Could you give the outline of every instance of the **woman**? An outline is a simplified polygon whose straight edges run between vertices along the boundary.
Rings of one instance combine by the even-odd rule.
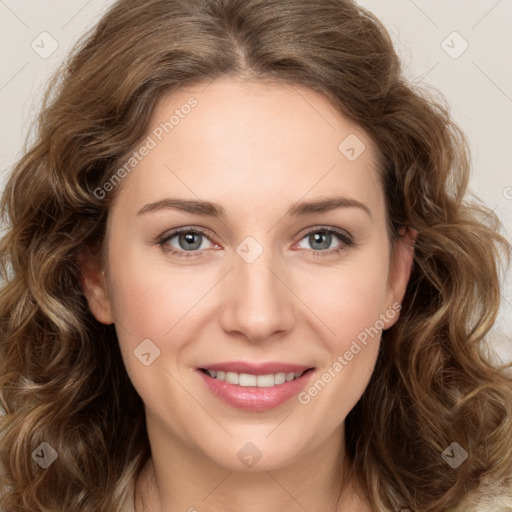
[[[496,368],[483,356],[482,344],[496,317],[500,299],[499,265],[511,248],[498,231],[498,218],[484,207],[463,201],[469,170],[469,151],[464,138],[443,105],[407,85],[387,32],[375,17],[350,1],[248,0],[121,0],[108,11],[48,89],[37,142],[15,167],[3,194],[2,210],[9,227],[2,241],[1,362],[3,501],[4,510],[149,511],[285,510],[428,511],[496,510],[510,504],[512,388],[507,368]]]

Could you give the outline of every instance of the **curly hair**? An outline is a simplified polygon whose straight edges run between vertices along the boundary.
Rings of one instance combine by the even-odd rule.
[[[496,320],[500,301],[500,272],[509,261],[510,245],[500,233],[500,223],[495,214],[478,201],[465,199],[471,157],[465,136],[451,118],[445,99],[423,86],[407,84],[388,32],[374,15],[349,0],[119,0],[78,44],[48,87],[37,123],[36,139],[11,172],[2,197],[1,214],[7,228],[1,240],[0,343],[0,402],[6,413],[0,419],[1,502],[8,512],[61,510],[118,512],[132,483],[150,456],[143,404],[125,370],[114,327],[96,322],[83,295],[79,256],[102,257],[107,216],[118,189],[99,199],[94,191],[102,187],[145,133],[157,101],[170,91],[225,76],[302,85],[323,94],[342,115],[365,129],[377,146],[391,239],[395,240],[402,225],[417,229],[413,267],[398,322],[384,332],[374,373],[362,397],[346,418],[346,441],[352,471],[376,511],[462,511],[474,493],[491,494],[491,485],[509,485],[512,472],[512,378],[509,365],[496,366],[485,353],[486,336]],[[44,471],[30,456],[44,441],[56,450],[59,461]],[[444,461],[441,453],[455,441],[467,452],[467,459],[456,470]]]

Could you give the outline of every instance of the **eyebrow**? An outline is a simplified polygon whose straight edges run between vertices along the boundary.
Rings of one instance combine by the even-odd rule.
[[[137,212],[137,216],[164,209],[174,209],[193,214],[205,216],[210,216],[218,218],[224,218],[227,216],[224,207],[218,203],[201,200],[189,200],[174,198],[166,198],[155,202],[147,204]],[[292,216],[302,216],[325,212],[340,208],[356,208],[362,210],[372,219],[372,215],[370,209],[364,204],[354,199],[340,196],[322,198],[314,201],[296,203],[290,208],[286,214]]]

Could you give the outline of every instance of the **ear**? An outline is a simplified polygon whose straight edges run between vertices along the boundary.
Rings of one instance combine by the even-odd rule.
[[[397,312],[397,305],[402,303],[413,266],[414,246],[418,231],[410,226],[403,226],[398,231],[398,237],[395,241],[392,255],[390,263],[390,270],[388,276],[388,292],[387,296],[388,304],[388,308],[392,308]],[[398,319],[399,315],[395,313],[386,325],[386,329],[392,326]]]
[[[78,265],[81,272],[81,283],[83,292],[88,302],[89,308],[94,317],[101,323],[108,325],[114,323],[111,301],[108,292],[107,281],[99,263],[92,257],[79,256]]]

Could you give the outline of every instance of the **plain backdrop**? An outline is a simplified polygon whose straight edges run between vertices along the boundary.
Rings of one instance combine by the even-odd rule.
[[[509,240],[512,232],[512,73],[512,0],[360,0],[360,4],[376,14],[388,29],[400,56],[406,77],[413,82],[421,82],[435,88],[447,98],[454,118],[468,136],[471,145],[473,168],[469,192],[477,195],[500,217]],[[29,124],[38,110],[42,91],[48,78],[62,61],[71,47],[84,32],[93,26],[113,1],[87,0],[0,0],[0,39],[2,48],[0,74],[0,136],[2,143],[0,153],[0,179],[3,183],[12,165],[22,154]],[[510,270],[503,282],[504,297],[499,319],[489,338],[502,360],[512,360],[512,279]]]

